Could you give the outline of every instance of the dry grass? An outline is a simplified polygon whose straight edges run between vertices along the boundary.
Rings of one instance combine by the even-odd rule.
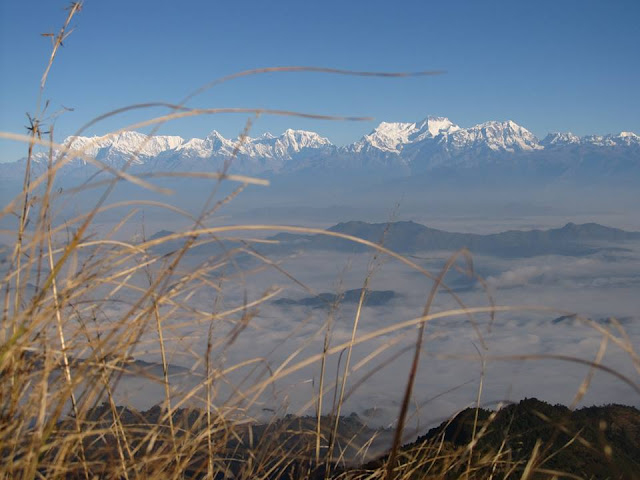
[[[266,189],[268,181],[227,173],[233,157],[219,173],[174,172],[134,175],[127,172],[134,157],[118,171],[69,146],[53,142],[54,117],[47,117],[45,106],[32,116],[29,134],[1,133],[2,138],[26,142],[28,152],[22,193],[2,209],[2,218],[16,215],[15,241],[3,272],[3,308],[0,332],[0,475],[4,478],[408,478],[441,478],[462,467],[468,479],[494,470],[496,478],[506,477],[517,468],[500,449],[491,456],[477,454],[473,448],[488,426],[479,427],[467,449],[452,449],[444,440],[405,452],[401,448],[428,321],[439,318],[466,316],[483,343],[474,315],[527,309],[552,311],[543,307],[496,306],[489,294],[486,305],[469,307],[444,283],[447,272],[453,268],[474,275],[469,251],[457,252],[439,273],[429,272],[415,262],[384,247],[384,237],[377,243],[314,228],[274,225],[207,226],[213,216],[250,183]],[[326,325],[276,367],[267,366],[264,358],[251,358],[232,366],[224,366],[225,354],[257,315],[258,307],[279,293],[279,289],[266,289],[263,295],[229,306],[218,295],[228,282],[248,282],[258,269],[276,269],[313,294],[313,290],[251,247],[260,240],[246,235],[266,231],[331,235],[369,247],[373,255],[348,341],[335,345],[331,341],[333,312],[328,313]],[[343,470],[345,452],[362,459],[375,434],[364,442],[359,431],[350,431],[342,415],[342,405],[360,384],[349,385],[351,372],[374,362],[381,354],[417,330],[413,362],[408,377],[389,458],[376,467],[365,471]],[[433,285],[420,315],[362,335],[357,330],[369,281],[382,260],[400,262],[423,275]],[[310,365],[318,365],[322,374],[308,406],[315,407],[316,418],[279,417],[277,411],[269,423],[258,425],[250,412],[269,388]],[[211,193],[196,216],[163,202],[134,201],[105,204],[118,182],[129,182],[160,193],[169,193],[153,181],[164,176],[188,176],[212,183]],[[162,386],[163,398],[156,399],[159,406],[143,415],[118,403],[119,382],[135,368],[130,358],[141,350],[156,352],[162,373],[146,379]],[[164,209],[190,222],[191,228],[160,238],[127,243],[118,235],[143,205]],[[182,343],[180,328],[195,328],[206,341],[205,350],[183,352],[203,377],[187,392],[172,384],[168,346]],[[635,382],[600,364],[609,341],[627,351],[640,373],[640,360],[622,329],[616,334],[594,323],[603,336],[602,346],[594,362],[562,356],[563,360],[585,363],[590,369],[574,403],[582,398],[596,369],[609,372],[640,391]],[[175,118],[242,111],[254,116],[265,114],[292,115],[337,120],[355,120],[279,110],[187,108],[182,104],[163,104],[172,112],[122,129],[158,126]],[[76,158],[83,158],[104,174],[98,180],[60,194],[55,193],[55,178],[62,167]],[[61,198],[103,186],[93,206],[75,218],[62,220],[55,207]],[[218,80],[193,93],[241,76],[282,71],[308,71],[335,74],[393,76],[409,75],[343,71],[310,66],[252,70]],[[41,82],[41,99],[50,68],[74,18],[83,5],[72,3],[60,32],[52,38],[52,53]],[[112,208],[130,208],[121,221],[99,237],[90,232],[97,216]],[[190,249],[225,240],[225,248],[193,268],[184,263]],[[352,348],[390,334],[398,335],[353,367]],[[48,165],[45,174],[32,179],[34,152],[38,146],[48,149]],[[539,444],[524,467],[523,479],[544,471]],[[432,313],[433,300],[440,291],[452,296],[459,308]],[[190,300],[204,291],[216,299],[209,310],[201,310]],[[346,353],[343,365],[332,379],[326,367],[327,359]],[[300,359],[300,354],[314,338],[324,338],[322,350]],[[236,264],[239,255],[250,255],[263,265],[248,270]],[[219,194],[221,182],[236,182],[238,187],[225,198]],[[78,130],[78,134],[106,117],[120,113],[122,109],[103,115]],[[181,246],[159,254],[159,248],[178,242]],[[251,128],[251,119],[239,141],[239,146]],[[219,392],[232,387],[234,394],[226,397]],[[156,103],[128,107],[142,110]],[[321,415],[332,402],[328,417]],[[249,372],[238,381],[237,372]],[[481,388],[475,403],[481,405]]]

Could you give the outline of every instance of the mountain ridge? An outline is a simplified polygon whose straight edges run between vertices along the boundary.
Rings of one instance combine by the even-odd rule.
[[[276,174],[310,170],[392,170],[400,176],[443,169],[463,169],[497,166],[542,169],[559,169],[563,172],[586,168],[605,169],[640,170],[640,136],[632,132],[621,132],[617,134],[577,136],[569,132],[550,133],[541,140],[524,127],[512,121],[488,121],[464,129],[445,117],[429,116],[418,122],[383,122],[362,138],[346,146],[337,146],[315,132],[289,129],[277,136],[267,133],[257,137],[246,137],[242,140],[226,138],[214,130],[204,138],[187,139],[177,136],[147,136],[141,133],[125,131],[111,135],[88,137],[68,137],[61,143],[115,167],[121,167],[131,159],[134,170],[170,170],[215,171],[221,169],[227,160],[235,155],[230,171],[251,174]],[[0,164],[0,175],[14,172],[21,161]],[[73,159],[65,170],[80,170],[87,164],[83,159]],[[35,164],[46,164],[46,153],[34,155]]]
[[[511,257],[527,257],[550,254],[576,256],[592,254],[602,249],[602,243],[615,243],[640,240],[640,232],[631,232],[594,223],[577,224],[570,222],[559,228],[524,230],[509,230],[492,234],[479,234],[450,232],[436,229],[411,221],[402,221],[386,223],[370,223],[359,221],[338,222],[326,231],[350,235],[375,243],[383,242],[384,246],[399,253],[414,253],[424,251],[448,251],[468,248],[471,252]],[[304,235],[281,233],[269,238],[282,242],[286,248],[295,247],[306,249],[350,251],[363,251],[366,247],[343,239],[322,234]]]

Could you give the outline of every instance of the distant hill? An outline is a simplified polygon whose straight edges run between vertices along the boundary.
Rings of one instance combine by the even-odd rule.
[[[175,233],[175,232],[163,229],[150,236],[147,240],[149,241],[156,240]]]
[[[640,240],[640,232],[631,232],[594,223],[579,224],[569,223],[559,228],[543,230],[511,230],[494,234],[478,234],[450,232],[431,228],[412,221],[403,221],[388,223],[368,223],[360,221],[350,221],[333,225],[326,231],[346,234],[376,243],[382,240],[385,247],[397,252],[407,254],[430,251],[453,251],[466,247],[473,253],[505,257],[528,257],[550,254],[572,256],[588,255],[606,249],[625,249],[625,243]],[[308,235],[280,233],[268,238],[279,241],[278,245],[256,245],[257,249],[266,254],[288,253],[294,250],[322,250],[352,252],[367,251],[368,247],[350,241],[321,234]],[[212,254],[235,246],[234,242],[227,241],[222,237],[214,241],[206,241],[207,237],[203,237],[187,253],[192,254]],[[166,253],[180,249],[185,243],[184,238],[166,242],[154,247],[157,252]],[[159,239],[173,233],[167,230],[161,230],[150,236],[148,240]]]
[[[581,224],[568,223],[561,228],[523,231],[513,230],[488,235],[450,232],[431,228],[411,221],[404,221],[388,223],[369,223],[358,221],[350,221],[329,227],[328,231],[346,234],[377,243],[383,241],[385,247],[398,252],[407,253],[442,250],[451,251],[466,247],[474,253],[488,254],[505,257],[525,257],[548,254],[579,256],[596,252],[605,247],[619,247],[622,242],[640,240],[640,232],[630,232],[593,223]],[[367,247],[342,239],[320,234],[312,235],[302,235],[282,233],[270,238],[277,240],[290,247],[294,246],[303,249],[317,249],[347,251],[365,251]]]
[[[274,301],[273,303],[280,306],[297,305],[308,306],[312,308],[329,308],[333,305],[340,303],[354,304],[359,302],[362,289],[348,290],[341,294],[329,293],[321,293],[315,296],[306,297],[297,300],[286,298],[282,298]],[[396,293],[390,290],[378,291],[367,290],[363,305],[374,306],[380,306],[387,303],[397,296]]]

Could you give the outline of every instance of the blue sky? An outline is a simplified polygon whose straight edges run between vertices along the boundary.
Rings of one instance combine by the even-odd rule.
[[[307,65],[386,71],[447,70],[446,76],[399,79],[354,78],[304,73],[273,74],[240,79],[220,86],[192,100],[190,106],[279,108],[325,114],[374,116],[376,121],[357,123],[331,122],[264,116],[255,123],[252,135],[268,131],[278,133],[289,127],[314,130],[340,144],[351,142],[372,129],[380,121],[417,121],[428,115],[444,115],[463,127],[484,121],[513,119],[542,137],[549,131],[572,131],[578,134],[640,131],[640,4],[637,0],[439,1],[239,1],[88,0],[73,23],[76,28],[55,61],[45,95],[55,110],[62,105],[76,109],[57,119],[55,136],[60,140],[97,115],[128,104],[152,101],[176,102],[201,85],[217,77],[245,69],[268,66]],[[67,3],[55,0],[17,1],[2,0],[0,14],[0,130],[24,133],[25,113],[35,111],[39,80],[48,58],[51,43],[39,33],[56,31],[63,22]],[[228,138],[238,134],[247,118],[238,114],[184,119],[163,126],[159,133],[202,137],[215,128]],[[88,133],[97,135],[165,112],[158,109],[115,117],[92,128]],[[2,141],[0,160],[12,160],[23,155],[24,146]]]

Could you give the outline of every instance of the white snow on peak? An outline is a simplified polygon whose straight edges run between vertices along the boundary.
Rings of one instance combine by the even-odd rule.
[[[324,146],[330,146],[331,142],[327,139],[314,132],[302,130],[287,129],[280,137],[282,141],[287,143],[298,151],[304,148],[316,148]]]
[[[358,142],[354,146],[357,152],[374,148],[386,152],[400,153],[403,145],[409,143],[410,136],[417,131],[416,123],[385,122],[381,122],[370,134],[366,135]]]
[[[213,141],[209,141],[206,139],[194,138],[187,141],[177,148],[176,150],[179,154],[189,158],[194,157],[204,158],[209,156],[212,152],[212,145]]]
[[[349,150],[356,152],[365,152],[373,149],[385,152],[398,154],[403,150],[406,145],[417,143],[426,139],[434,138],[440,135],[451,133],[461,128],[453,124],[449,119],[442,117],[430,117],[418,123],[392,122],[382,122],[369,134],[364,136],[361,140],[350,146]]]
[[[125,131],[112,135],[85,137],[69,137],[62,141],[64,145],[76,150],[81,150],[87,155],[103,160],[111,161],[115,160],[126,161],[132,156],[139,157],[154,157],[165,151],[180,147],[184,141],[183,137],[175,136],[151,136],[131,131]],[[139,159],[136,163],[142,163]]]
[[[218,131],[214,130],[203,139],[197,138],[193,138],[179,146],[176,150],[176,153],[187,158],[206,158],[211,156],[218,152],[224,152],[231,153],[234,147],[234,143],[224,137]]]
[[[217,130],[213,130],[204,138],[209,139],[216,141],[225,142],[227,139],[223,136]]]
[[[347,149],[356,153],[376,150],[389,153],[400,154],[408,145],[419,149],[431,145],[443,144],[456,151],[480,148],[487,148],[494,151],[505,151],[509,152],[538,150],[543,148],[534,135],[523,127],[512,121],[501,122],[491,121],[468,128],[462,128],[454,124],[446,117],[429,117],[419,123],[393,123],[383,122],[377,128]]]
[[[456,149],[466,149],[472,147],[486,147],[494,151],[505,151],[507,152],[539,150],[544,148],[539,143],[537,138],[528,130],[514,122],[510,120],[505,122],[493,121],[485,122],[466,129],[461,129],[453,133],[451,143],[452,147]]]
[[[586,144],[590,144],[596,146],[615,146],[615,142],[612,140],[611,136],[595,135],[591,135],[583,137],[583,142]]]
[[[250,157],[263,157],[283,160],[287,160],[291,158],[292,154],[298,153],[306,149],[319,149],[332,146],[331,142],[327,139],[314,132],[299,130],[288,129],[277,137],[270,134],[264,134],[256,138],[249,138],[239,147],[239,152]]]
[[[250,137],[231,139],[227,139],[215,130],[204,139],[193,138],[176,150],[178,154],[191,158],[226,157],[231,157],[237,150],[237,156],[242,156],[250,158],[258,158],[282,161],[291,159],[292,155],[300,152],[305,149],[319,149],[333,145],[329,140],[313,132],[289,129],[279,136],[275,136],[269,133],[263,134],[255,138]]]
[[[553,146],[573,144],[579,144],[581,141],[580,137],[570,132],[554,132],[549,134],[545,137],[541,143],[546,146]]]
[[[211,153],[222,150],[227,151],[227,150],[232,151],[234,147],[234,141],[227,139],[223,136],[217,131],[213,130],[204,139],[207,151],[211,154]]]
[[[625,146],[640,145],[640,136],[632,132],[620,132],[619,134],[599,135],[589,135],[581,138],[570,133],[551,133],[543,140],[542,144],[546,146],[556,145],[577,144],[588,146],[605,147]]]
[[[630,146],[635,145],[640,145],[640,136],[632,132],[622,132],[618,134],[602,135],[591,135],[583,137],[582,143],[589,145],[600,147]]]
[[[420,139],[424,138],[426,133],[432,137],[435,137],[441,134],[445,134],[452,133],[460,129],[460,127],[452,123],[448,118],[429,116],[417,125],[417,128],[421,131]]]
[[[176,148],[184,142],[184,139],[178,136],[149,136],[135,132],[123,132],[116,136],[111,146],[113,149],[124,152],[136,153],[143,156],[155,156],[166,150]]]
[[[640,145],[640,136],[632,132],[622,132],[616,136],[616,143],[620,143],[628,146],[632,145]]]
[[[638,138],[639,136],[633,132],[629,132],[623,131],[624,132],[620,132],[619,137],[625,137]]]
[[[333,165],[334,160],[342,164],[408,168],[412,165],[437,165],[448,161],[470,164],[485,158],[486,154],[531,152],[547,148],[559,149],[574,145],[578,148],[640,148],[640,136],[633,132],[622,132],[618,134],[579,137],[569,132],[550,133],[541,142],[528,130],[512,121],[490,121],[467,128],[462,128],[444,117],[430,116],[418,122],[383,122],[357,142],[338,148],[334,147],[328,139],[310,131],[289,129],[276,136],[266,132],[256,138],[249,137],[228,139],[215,130],[203,138],[192,138],[186,141],[178,136],[148,136],[139,132],[126,131],[103,136],[85,137],[68,137],[63,143],[105,162],[119,166],[132,159],[137,163],[145,163],[154,158],[152,169],[166,161],[171,162],[171,167],[204,170],[214,169],[234,155],[233,168],[237,171],[252,173],[289,171],[310,166]]]

